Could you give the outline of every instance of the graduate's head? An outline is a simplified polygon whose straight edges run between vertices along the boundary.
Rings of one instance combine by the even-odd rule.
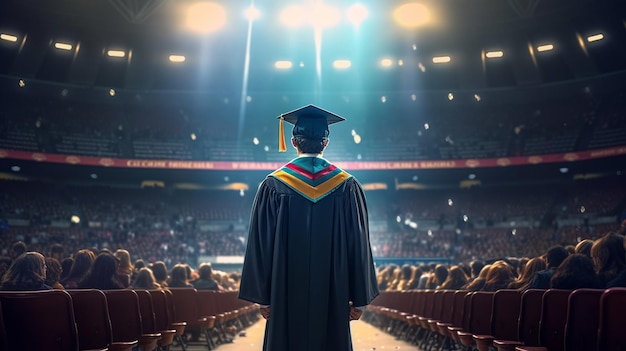
[[[345,120],[345,119],[335,114],[312,105],[309,105],[290,112],[289,112],[278,117],[281,123],[280,134],[281,142],[280,151],[286,151],[286,147],[284,141],[283,121],[286,121],[294,125],[292,132],[292,145],[298,149],[301,153],[313,153],[317,154],[321,153],[328,144],[328,137],[330,133],[328,126],[331,124]]]

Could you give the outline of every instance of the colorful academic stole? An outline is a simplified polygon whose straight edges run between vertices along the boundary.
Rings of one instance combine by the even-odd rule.
[[[269,175],[277,179],[307,199],[315,203],[328,195],[338,188],[343,182],[352,177],[351,175],[322,158],[316,157],[300,157],[291,161],[279,169]]]

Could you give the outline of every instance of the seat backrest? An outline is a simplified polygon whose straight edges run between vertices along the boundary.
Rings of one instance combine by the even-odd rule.
[[[425,293],[424,302],[424,306],[422,312],[422,314],[417,315],[421,317],[426,317],[430,318],[432,315],[434,302],[435,290],[426,290]]]
[[[174,320],[187,322],[187,325],[198,325],[198,321],[200,317],[198,307],[197,292],[195,288],[170,288],[169,290],[172,294],[172,299],[174,306]]]
[[[0,304],[0,351],[7,351],[8,349],[6,333],[6,331],[4,327],[4,324],[2,312],[1,303]]]
[[[600,314],[600,299],[605,289],[576,289],[569,296],[568,305],[567,320],[565,330],[565,351],[584,351],[593,350],[597,347],[598,333],[598,329]]]
[[[142,324],[142,332],[145,334],[150,334],[158,332],[156,325],[156,321],[154,307],[151,294],[146,290],[138,289],[134,289],[135,293],[137,294],[141,316]]]
[[[427,316],[431,319],[436,320],[440,320],[441,318],[443,302],[444,292],[443,290],[436,290],[434,296],[433,303],[432,312],[430,316]]]
[[[539,346],[539,330],[542,307],[542,299],[546,289],[529,289],[523,292],[520,310],[520,318],[518,324],[518,340],[529,346]]]
[[[79,342],[71,296],[65,290],[21,291],[23,292],[4,291],[0,292],[0,303],[2,307],[2,313],[6,334],[8,350],[22,350],[26,351],[45,350],[55,351],[78,350]]]
[[[493,303],[493,307],[491,323],[491,334],[495,339],[504,340],[516,340],[518,336],[518,327],[522,295],[521,291],[512,289],[502,289],[495,292]]]
[[[73,290],[65,290],[71,295],[75,319],[77,324],[79,340],[79,346],[81,350],[91,350],[104,349],[108,347],[112,341],[112,332],[106,297],[102,291],[95,289],[77,289]]]
[[[217,316],[217,309],[216,307],[218,291],[210,290],[197,290],[197,295],[199,314],[202,317],[213,316]]]
[[[460,290],[455,292],[454,296],[453,309],[452,318],[450,323],[454,326],[460,327],[462,326],[464,311],[464,304],[466,295],[470,292],[466,291],[462,291]]]
[[[423,314],[425,295],[423,290],[412,290],[413,298],[412,298],[410,310],[408,312],[415,315],[419,315]]]
[[[489,335],[491,332],[491,319],[493,299],[495,292],[479,291],[474,293],[471,302],[471,311],[469,331],[473,334],[482,335]]]
[[[168,303],[165,291],[161,290],[148,290],[148,292],[151,296],[152,300],[155,318],[155,326],[158,331],[168,330],[172,322],[173,321],[168,308]]]
[[[132,342],[140,339],[143,329],[138,297],[134,290],[128,289],[122,289],[120,290],[104,290],[107,300],[108,309],[112,328],[112,338],[113,342]]]
[[[539,333],[541,346],[547,347],[551,351],[564,351],[564,336],[567,313],[568,300],[571,290],[553,289],[549,289],[544,294],[542,298],[542,313],[540,321],[540,329]]]
[[[454,304],[454,300],[456,292],[455,290],[445,290],[443,294],[441,314],[439,320],[444,323],[451,323],[453,315]]]
[[[470,330],[471,317],[472,313],[472,299],[475,293],[476,292],[470,292],[465,295],[464,302],[464,311],[462,319],[462,323],[461,327],[466,331]]]
[[[600,312],[598,336],[598,350],[605,351],[611,351],[626,350],[626,334],[625,330],[626,322],[626,288],[610,288],[605,290],[601,297],[600,302],[601,307]]]

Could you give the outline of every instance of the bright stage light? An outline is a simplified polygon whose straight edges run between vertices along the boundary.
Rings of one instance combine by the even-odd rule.
[[[245,16],[249,21],[253,21],[259,18],[260,16],[260,11],[256,8],[253,6],[251,6],[245,10]]]
[[[422,26],[429,23],[431,19],[431,14],[427,7],[422,4],[418,3],[407,3],[396,8],[393,13],[393,18],[400,26],[410,28],[414,28]]]
[[[0,33],[0,39],[3,40],[11,42],[17,42],[18,38],[17,36],[12,35],[5,33]]]
[[[392,66],[393,64],[393,60],[389,58],[385,58],[380,60],[380,66],[384,68],[388,68]]]
[[[225,9],[219,4],[211,2],[205,2],[201,3],[196,3],[188,7],[185,25],[191,31],[201,34],[205,34],[214,32],[222,28],[225,24],[227,15]]]
[[[367,8],[362,4],[353,4],[347,11],[347,17],[348,19],[353,25],[358,26],[367,18],[369,14]]]
[[[432,61],[436,64],[444,63],[448,63],[451,61],[451,57],[449,56],[439,56],[437,57],[433,57]]]
[[[503,51],[491,51],[486,53],[486,58],[499,58],[503,57]]]
[[[72,45],[68,43],[56,42],[54,45],[55,48],[61,50],[69,51],[72,50],[73,46]]]
[[[351,67],[351,61],[349,60],[335,60],[333,63],[333,67],[336,69],[346,69]]]
[[[301,26],[305,24],[308,16],[306,10],[302,6],[292,5],[283,10],[280,14],[280,19],[282,23],[288,27],[292,28],[296,28]]]
[[[599,34],[592,35],[587,37],[587,41],[590,42],[598,41],[604,39],[604,35],[601,33],[597,33]]]
[[[554,46],[551,44],[544,44],[546,45],[541,45],[537,47],[537,51],[539,52],[550,51],[554,49]]]
[[[312,24],[316,27],[326,28],[331,27],[337,24],[341,20],[341,15],[338,9],[334,7],[321,3],[319,3],[313,6],[313,22]]]
[[[275,68],[278,69],[289,69],[293,67],[293,63],[290,61],[276,61],[274,65]]]
[[[181,63],[185,62],[186,58],[185,56],[181,55],[174,55],[174,54],[169,56],[169,61],[173,63]]]
[[[122,58],[125,57],[126,54],[125,51],[119,50],[108,50],[107,55],[110,57]]]

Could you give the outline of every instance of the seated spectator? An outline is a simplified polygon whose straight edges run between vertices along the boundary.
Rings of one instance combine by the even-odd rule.
[[[514,278],[513,267],[504,261],[499,260],[493,263],[490,268],[485,278],[485,283],[481,291],[495,291],[507,288]]]
[[[609,282],[617,277],[620,273],[626,269],[626,252],[623,244],[624,240],[624,236],[616,233],[610,232],[599,239],[595,241],[591,249],[591,257],[596,268],[596,272],[602,287],[606,287]]]
[[[131,275],[131,282],[134,282],[138,273],[140,269],[146,267],[147,269],[145,261],[142,259],[137,259],[133,264],[133,272]]]
[[[441,264],[437,264],[435,267],[433,274],[432,273],[429,280],[427,283],[427,289],[435,289],[438,287],[447,279],[448,275],[448,269],[445,265]]]
[[[27,248],[26,244],[22,241],[18,241],[12,244],[9,254],[12,260],[14,260],[21,256],[22,254],[26,253],[27,249]]]
[[[192,283],[193,287],[199,290],[221,290],[225,289],[214,280],[213,276],[213,272],[212,267],[210,263],[204,263],[199,266],[198,272],[200,277]]]
[[[168,282],[168,287],[172,288],[187,287],[193,287],[189,282],[186,265],[182,264],[177,264],[171,269],[170,276]]]
[[[117,276],[117,271],[119,262],[117,258],[108,252],[101,252],[94,261],[89,271],[77,287],[84,289],[91,289],[108,290],[121,289],[125,288],[119,283]]]
[[[578,253],[586,255],[587,257],[591,257],[591,249],[593,245],[594,241],[590,239],[586,239],[581,241],[575,246],[575,253]]]
[[[552,277],[550,282],[551,286],[549,287],[556,289],[564,289],[573,290],[583,288],[601,288],[600,283],[595,273],[595,268],[591,259],[583,254],[572,254],[567,257],[556,270]]]
[[[483,266],[483,267],[480,271],[478,276],[467,284],[461,288],[461,290],[476,291],[480,291],[484,286],[486,281],[486,277],[491,267],[490,263]]]
[[[54,289],[65,289],[61,283],[60,285],[60,280],[62,269],[61,265],[57,259],[50,257],[46,257],[45,260],[47,269],[46,274],[45,284],[50,286]]]
[[[24,290],[49,290],[53,288],[45,284],[46,272],[46,266],[44,256],[36,252],[26,252],[15,259],[13,263],[3,277],[0,289],[5,290],[21,291]]]
[[[404,265],[398,269],[398,276],[396,277],[396,281],[392,284],[395,288],[395,290],[406,290],[409,282],[410,281],[412,276],[413,270],[411,265],[406,264]]]
[[[462,287],[467,284],[468,278],[464,271],[461,267],[457,265],[453,265],[449,270],[447,279],[437,288],[439,289],[458,290]]]
[[[544,270],[536,272],[531,280],[528,285],[528,289],[549,289],[550,285],[550,281],[556,269],[563,261],[568,255],[568,253],[563,246],[557,245],[550,247],[546,253],[546,264],[547,268]]]
[[[163,261],[158,261],[153,264],[152,263],[151,269],[155,278],[157,283],[162,287],[164,288],[168,286],[168,274],[167,267]]]
[[[485,265],[484,261],[475,260],[470,263],[471,273],[470,277],[468,277],[472,280],[477,278],[481,272],[481,271]]]
[[[78,288],[79,283],[83,279],[90,269],[95,259],[94,253],[90,250],[84,249],[78,251],[75,256],[73,263],[70,270],[68,274],[60,283],[67,289],[73,289]]]
[[[546,269],[546,264],[544,260],[540,257],[534,257],[525,264],[524,269],[521,275],[515,280],[508,285],[508,289],[516,289],[525,290],[536,272]]]
[[[72,257],[65,257],[61,262],[61,280],[65,279],[69,273],[73,264],[74,260]]]
[[[156,281],[154,276],[152,272],[149,268],[143,267],[138,271],[136,278],[131,286],[133,290],[134,289],[146,289],[144,290],[160,289],[161,287]]]
[[[124,288],[129,287],[131,280],[131,276],[134,268],[131,262],[130,254],[127,250],[119,249],[115,251],[114,255],[119,261],[119,265],[117,273],[118,279],[120,283]]]

